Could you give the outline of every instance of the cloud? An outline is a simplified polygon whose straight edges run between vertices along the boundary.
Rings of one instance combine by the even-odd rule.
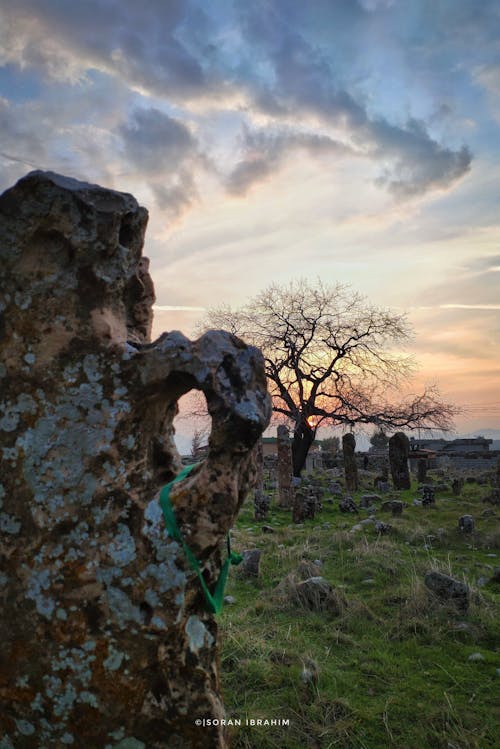
[[[400,198],[410,197],[424,193],[430,189],[445,189],[462,177],[470,170],[472,157],[468,148],[464,146],[457,151],[440,145],[429,136],[424,123],[410,119],[404,129],[393,126],[383,121],[372,123],[369,129],[374,138],[374,144],[380,158],[395,157],[395,163],[386,169],[378,179],[379,184],[386,185],[393,194]]]
[[[229,193],[235,195],[244,195],[255,185],[265,180],[280,170],[292,154],[299,152],[305,152],[312,156],[321,157],[332,155],[342,156],[353,153],[353,149],[349,146],[328,136],[316,133],[295,131],[284,128],[279,128],[274,130],[251,131],[246,129],[243,139],[243,146],[244,158],[239,161],[226,179],[226,187]]]
[[[436,189],[447,189],[469,171],[473,155],[466,146],[454,148],[441,144],[431,136],[423,121],[410,117],[404,125],[395,124],[383,117],[371,117],[362,97],[356,97],[343,79],[342,72],[335,68],[326,51],[289,25],[287,20],[290,10],[289,5],[277,1],[269,4],[270,14],[265,23],[261,4],[252,4],[242,14],[242,27],[254,54],[261,55],[268,65],[267,81],[252,81],[254,92],[254,104],[271,116],[297,120],[304,116],[316,116],[323,126],[340,130],[359,152],[383,165],[377,184],[385,186],[398,198],[409,198]],[[260,175],[266,170],[261,166],[256,171]]]
[[[16,0],[15,4],[6,5],[1,9],[3,17],[2,47],[4,51],[3,60],[36,67],[49,78],[75,81],[84,76],[86,70],[93,67],[121,77],[134,86],[165,95],[201,90],[206,83],[202,67],[179,38],[179,29],[189,13],[190,3],[182,0],[147,0],[139,4],[130,0],[103,2],[96,0],[74,3],[55,3],[50,0]]]
[[[313,158],[320,153],[341,154],[343,148],[366,160],[370,179],[377,168],[375,184],[399,200],[407,200],[437,190],[450,190],[472,167],[472,151],[457,138],[437,137],[435,111],[453,111],[448,101],[435,100],[427,117],[410,116],[406,102],[410,96],[418,107],[421,80],[430,59],[451,77],[449,59],[434,49],[437,38],[449,49],[468,51],[462,28],[466,20],[477,37],[478,29],[487,26],[490,41],[494,4],[486,0],[474,16],[474,3],[445,2],[446,13],[436,14],[420,5],[409,15],[400,4],[390,0],[318,1],[312,10],[299,0],[266,0],[204,3],[199,0],[145,0],[141,5],[132,0],[88,0],[84,3],[64,3],[51,0],[0,0],[0,61],[35,70],[51,82],[67,83],[83,95],[98,73],[128,90],[128,112],[142,95],[142,107],[112,130],[124,141],[127,164],[144,170],[158,206],[172,205],[171,215],[178,215],[197,202],[197,172],[203,168],[201,150],[190,127],[195,118],[202,133],[200,140],[210,156],[217,126],[210,113],[230,113],[250,132],[258,119],[267,120],[259,136],[248,137],[239,153],[232,141],[224,142],[225,157],[234,161],[223,170],[223,181],[229,192],[239,196],[278,173],[300,150]],[[405,98],[394,98],[386,112],[369,93],[377,77],[387,83],[387,90],[403,91]],[[475,76],[492,82],[492,67],[477,64]],[[388,70],[382,60],[387,46],[400,64]],[[162,111],[177,104],[175,120]],[[418,50],[414,32],[419,25]],[[454,30],[450,41],[446,35],[449,28]],[[148,97],[152,107],[143,106]]]
[[[157,203],[171,218],[178,218],[198,197],[194,174],[203,161],[199,153],[197,141],[185,124],[155,108],[134,110],[130,120],[119,128],[125,157],[147,181],[151,188]]]

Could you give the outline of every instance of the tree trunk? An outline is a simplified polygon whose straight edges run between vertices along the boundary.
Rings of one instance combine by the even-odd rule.
[[[295,428],[292,444],[292,450],[293,472],[294,477],[300,477],[302,471],[304,467],[310,449],[315,439],[315,430],[310,427],[304,418]]]

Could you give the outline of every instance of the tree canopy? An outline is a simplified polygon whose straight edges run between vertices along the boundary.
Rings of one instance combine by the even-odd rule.
[[[379,429],[426,428],[449,429],[456,410],[453,406],[442,402],[437,391],[431,386],[418,395],[399,397],[399,390],[410,380],[415,368],[413,359],[400,351],[412,334],[405,315],[371,305],[366,298],[345,285],[299,280],[285,285],[271,284],[238,310],[223,305],[208,312],[204,327],[224,328],[262,349],[265,360],[267,377],[275,414],[292,421],[294,430],[292,448],[295,475],[299,476],[318,427],[323,424],[342,425],[348,428],[358,424],[375,424]]]

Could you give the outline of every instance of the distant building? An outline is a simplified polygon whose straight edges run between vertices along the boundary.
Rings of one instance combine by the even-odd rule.
[[[452,440],[438,439],[423,439],[410,437],[410,451],[428,450],[440,453],[468,453],[472,452],[483,453],[489,451],[492,440],[480,436],[472,438],[460,438]]]

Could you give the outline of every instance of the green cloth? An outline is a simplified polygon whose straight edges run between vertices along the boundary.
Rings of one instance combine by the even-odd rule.
[[[211,593],[203,577],[201,569],[197,559],[186,544],[179,529],[170,500],[170,494],[172,487],[175,483],[184,479],[197,464],[192,464],[185,467],[180,474],[161,490],[159,499],[167,530],[170,536],[181,544],[189,564],[198,577],[206,600],[208,610],[215,615],[221,611],[223,605],[224,593],[231,564],[238,565],[244,557],[231,551],[230,540],[230,534],[227,535],[227,546],[228,556],[222,567],[213,592]]]

